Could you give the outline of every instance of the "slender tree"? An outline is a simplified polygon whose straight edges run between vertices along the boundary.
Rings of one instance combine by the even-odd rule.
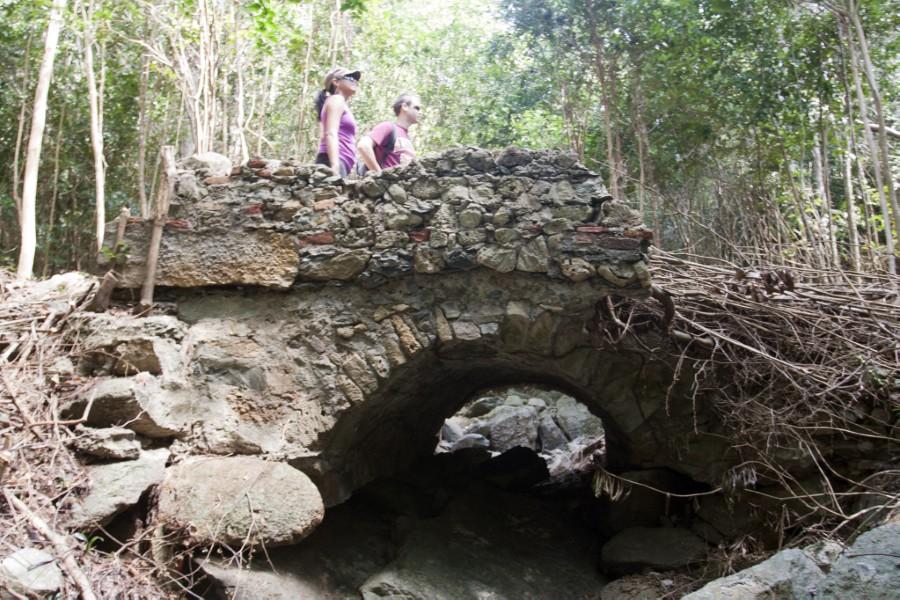
[[[66,5],[66,0],[53,0],[50,10],[48,23],[44,40],[44,51],[35,92],[23,183],[22,204],[20,223],[20,250],[17,269],[17,278],[26,279],[32,277],[36,245],[36,210],[37,178],[46,120],[47,102],[59,36],[63,21],[63,15]]]

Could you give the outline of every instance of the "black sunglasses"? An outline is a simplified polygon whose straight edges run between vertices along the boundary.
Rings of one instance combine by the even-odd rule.
[[[356,83],[358,83],[359,80],[355,77],[351,76],[345,76],[340,78],[340,79],[350,81]]]

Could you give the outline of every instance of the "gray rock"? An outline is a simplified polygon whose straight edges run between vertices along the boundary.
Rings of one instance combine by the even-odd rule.
[[[72,442],[72,447],[79,453],[103,459],[118,460],[138,459],[142,445],[135,439],[135,432],[129,429],[117,427],[98,429],[88,428],[80,425],[75,428],[76,437]]]
[[[555,413],[556,421],[569,439],[575,439],[580,437],[595,438],[602,436],[604,432],[602,421],[590,412],[586,406],[573,398],[567,397],[560,399],[557,403]]]
[[[69,418],[80,418],[90,401],[90,395],[94,396],[86,422],[94,427],[125,426],[142,435],[157,438],[164,438],[177,436],[186,431],[190,424],[202,416],[197,410],[194,394],[189,390],[170,390],[163,387],[158,379],[145,373],[141,373],[134,377],[126,378],[114,378],[102,380],[89,392],[64,408],[62,414]]]
[[[545,452],[555,450],[566,448],[568,444],[568,440],[563,432],[554,420],[549,411],[544,411],[541,415],[538,430],[541,450]]]
[[[373,517],[373,513],[345,504],[329,509],[328,517],[315,532],[300,544],[266,550],[264,557],[257,555],[257,559],[249,568],[208,560],[203,561],[200,566],[213,582],[217,597],[235,600],[359,600],[359,588],[370,574],[377,572],[389,562],[396,551],[393,545],[393,528],[389,523]]]
[[[475,208],[467,208],[459,213],[459,222],[460,226],[471,229],[477,227],[481,224],[483,217],[483,211]]]
[[[491,171],[495,166],[495,162],[490,152],[482,149],[474,149],[476,150],[467,155],[466,160],[469,166],[478,171]]]
[[[602,547],[602,563],[605,570],[612,573],[624,574],[638,572],[647,567],[658,569],[674,569],[695,563],[705,559],[708,548],[707,544],[688,530],[677,528],[657,528],[636,527],[626,529],[613,537]]]
[[[623,202],[613,200],[602,203],[602,212],[603,216],[601,223],[606,226],[615,227],[636,227],[642,223],[642,217],[639,212],[632,209]]]
[[[695,592],[684,596],[683,600],[811,600],[819,597],[817,590],[826,576],[808,555],[798,549],[788,549],[780,552],[763,562],[727,577],[714,580]],[[838,597],[844,600],[855,598],[870,598],[864,595],[843,595]]]
[[[230,159],[224,155],[213,152],[206,152],[195,154],[179,163],[180,168],[197,170],[202,169],[206,172],[203,174],[207,177],[217,177],[230,175],[232,168],[232,164]]]
[[[191,459],[168,469],[160,489],[158,510],[160,518],[171,526],[187,530],[191,538],[206,543],[220,543],[239,546],[246,543],[252,545],[264,544],[269,547],[296,543],[311,533],[324,517],[324,506],[317,488],[304,473],[286,464],[247,457],[202,457]]]
[[[667,592],[673,591],[661,585],[665,580],[658,580],[654,577],[650,577],[639,575],[620,577],[602,588],[599,600],[657,600],[666,597]],[[667,581],[671,584],[675,583],[671,580]]]
[[[504,227],[508,225],[512,219],[512,212],[510,208],[506,207],[499,207],[494,213],[491,221],[495,226],[500,227]]]
[[[393,202],[400,204],[404,203],[407,198],[407,194],[405,189],[401,186],[397,184],[391,184],[388,188],[386,193],[390,198]]]
[[[453,443],[452,444],[447,451],[452,452],[469,448],[490,448],[491,442],[487,438],[482,435],[473,433],[466,433]]]
[[[63,576],[53,556],[43,551],[33,548],[22,548],[3,559],[0,563],[0,599],[13,598],[3,593],[7,589],[18,594],[34,594],[42,597],[53,594],[59,590],[64,584]]]
[[[498,407],[479,419],[479,423],[473,426],[473,430],[490,440],[492,450],[503,452],[517,446],[537,450],[538,429],[537,410],[531,407],[523,407],[502,405]]]
[[[411,192],[415,197],[425,199],[434,199],[440,197],[442,190],[440,185],[436,179],[432,177],[421,177],[413,182]]]
[[[516,269],[520,271],[531,272],[547,272],[549,265],[549,254],[545,239],[542,237],[536,237],[521,247],[516,265]]]
[[[515,147],[508,147],[497,158],[497,164],[503,167],[511,168],[527,164],[532,160],[531,153],[526,150]]]
[[[304,260],[300,265],[299,272],[302,277],[314,281],[338,280],[343,281],[353,279],[365,269],[371,255],[367,250],[357,249],[338,253],[323,260]]]
[[[508,228],[501,228],[494,231],[494,238],[497,243],[504,245],[508,245],[519,240],[521,235],[516,229]]]
[[[440,272],[446,265],[445,261],[440,250],[421,245],[416,247],[414,254],[414,267],[417,272],[431,274]]]
[[[860,536],[834,563],[816,597],[828,600],[842,600],[852,598],[864,598],[868,600],[896,600],[900,595],[900,523],[892,523],[872,529]]]
[[[148,488],[161,482],[165,472],[165,465],[169,457],[169,451],[165,449],[141,451],[137,460],[119,462],[86,467],[91,484],[89,493],[73,511],[68,525],[73,528],[93,528],[108,524],[116,515],[137,503],[142,495]]]
[[[516,268],[517,254],[517,250],[513,249],[486,247],[478,251],[476,258],[478,264],[503,273],[511,272]]]
[[[445,420],[441,430],[441,439],[451,443],[458,441],[465,433],[465,428],[467,424],[462,418],[453,416]]]
[[[823,571],[828,572],[834,563],[846,549],[842,544],[832,540],[824,540],[810,545],[803,548],[803,550],[809,557],[813,559],[816,563]]]
[[[461,409],[461,414],[469,418],[476,418],[487,414],[497,407],[503,404],[503,399],[498,396],[493,395],[489,396],[484,396],[473,401]]]
[[[145,372],[156,375],[162,374],[171,379],[178,379],[181,375],[183,360],[179,346],[187,330],[186,326],[176,318],[169,316],[151,316],[138,320],[104,313],[83,318],[78,327],[84,336],[82,342],[85,354],[90,359],[82,363],[82,368],[87,368],[96,373],[111,373],[122,376]]]
[[[574,257],[563,259],[560,264],[561,270],[564,276],[575,282],[580,282],[586,280],[595,275],[595,269],[593,265],[584,259]]]

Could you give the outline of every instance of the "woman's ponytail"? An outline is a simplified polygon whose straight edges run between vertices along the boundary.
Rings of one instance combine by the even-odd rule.
[[[317,93],[314,102],[314,106],[316,115],[319,119],[321,116],[322,110],[327,99],[329,94],[324,88]]]

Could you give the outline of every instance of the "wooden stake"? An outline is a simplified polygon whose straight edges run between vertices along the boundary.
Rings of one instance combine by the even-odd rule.
[[[163,229],[168,213],[170,202],[174,195],[175,177],[175,153],[174,146],[163,146],[160,151],[161,181],[159,185],[152,209],[153,227],[146,264],[147,268],[146,276],[141,292],[140,304],[135,310],[139,313],[146,313],[152,307],[157,266]]]

